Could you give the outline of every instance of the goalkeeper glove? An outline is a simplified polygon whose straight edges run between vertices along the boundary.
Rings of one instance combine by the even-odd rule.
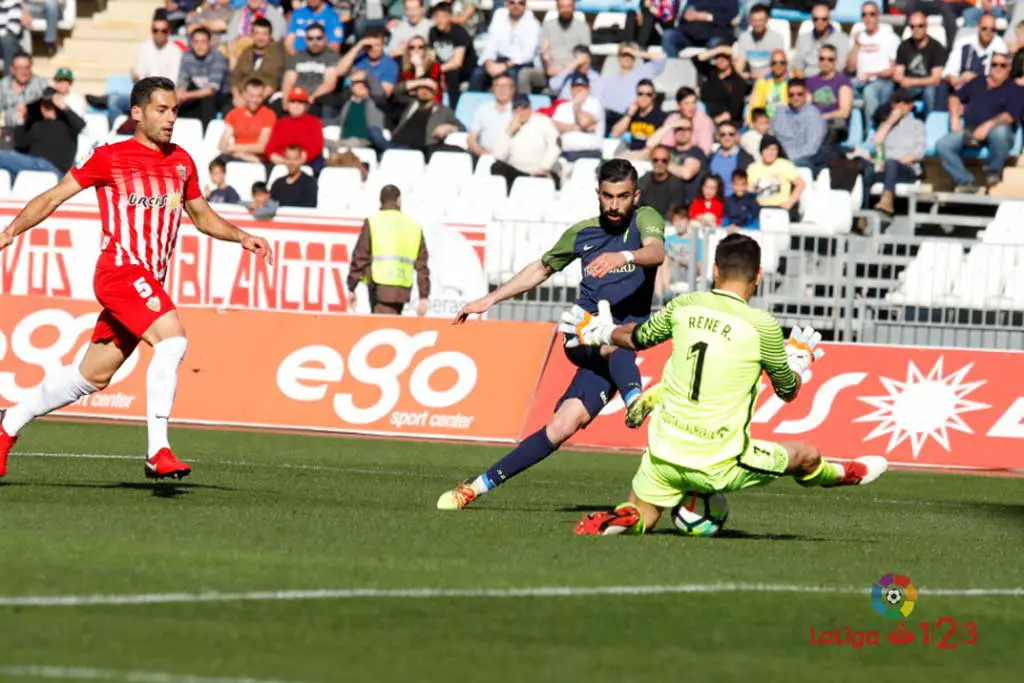
[[[569,348],[575,347],[581,344],[591,346],[607,345],[611,343],[611,336],[615,326],[608,301],[602,299],[598,304],[598,315],[593,315],[577,305],[562,314],[558,330],[566,335],[567,340],[565,346]]]
[[[808,325],[802,329],[794,326],[786,344],[787,362],[793,372],[800,376],[807,370],[814,361],[820,359],[824,354],[824,350],[818,347],[821,341],[821,334]]]

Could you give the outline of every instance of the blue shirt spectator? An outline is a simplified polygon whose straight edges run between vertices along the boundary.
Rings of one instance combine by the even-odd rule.
[[[284,45],[289,54],[293,55],[306,49],[305,33],[308,26],[315,23],[322,26],[327,37],[328,47],[338,53],[344,38],[344,28],[337,11],[323,0],[307,0],[306,6],[296,10],[292,14],[288,27]]]
[[[357,59],[354,65],[354,69],[364,70],[374,75],[382,85],[386,83],[392,86],[397,83],[399,76],[399,67],[397,61],[386,55],[381,56],[378,60],[372,61],[369,56],[364,54]]]
[[[718,135],[720,146],[713,154],[709,162],[709,172],[721,178],[725,198],[733,195],[733,188],[732,181],[734,173],[738,170],[745,171],[754,161],[753,157],[739,146],[739,134],[734,124],[730,122],[721,124],[718,131]]]
[[[722,225],[748,229],[759,229],[759,217],[760,207],[756,195],[752,193],[744,193],[743,197],[734,195],[726,198],[724,205],[724,212]]]

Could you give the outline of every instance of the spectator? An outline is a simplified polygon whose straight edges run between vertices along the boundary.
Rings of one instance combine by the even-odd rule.
[[[17,151],[0,151],[0,169],[8,170],[13,180],[21,170],[48,171],[63,176],[72,167],[76,155],[78,135],[84,130],[86,123],[67,106],[65,97],[52,88],[46,88],[41,100],[28,106],[24,124],[15,129],[14,146]]]
[[[916,12],[909,17],[908,25],[911,29],[911,37],[901,43],[897,53],[893,80],[897,87],[908,90],[915,97],[924,101],[924,115],[935,110],[937,91],[942,79],[942,74],[947,57],[945,48],[927,34],[927,16],[922,12]]]
[[[174,81],[178,78],[182,56],[182,52],[175,43],[170,42],[170,25],[162,15],[156,15],[151,24],[151,40],[144,42],[139,49],[131,73],[132,80],[137,81],[150,76],[164,77]],[[130,98],[128,93],[120,93],[108,97],[86,97],[87,101],[98,108],[107,108],[111,121],[119,115],[128,113],[130,106]]]
[[[900,88],[894,92],[890,116],[879,126],[874,136],[874,145],[882,147],[884,161],[881,169],[876,168],[875,176],[870,183],[865,183],[866,188],[879,181],[883,182],[883,194],[874,209],[890,215],[894,214],[895,188],[897,183],[916,181],[922,174],[921,162],[925,156],[927,143],[925,124],[914,115],[914,95],[908,89]]]
[[[250,214],[257,219],[272,219],[276,214],[278,207],[278,203],[271,198],[270,192],[264,182],[255,182],[252,186],[251,191],[252,201],[248,203],[247,208]]]
[[[636,98],[630,103],[628,111],[616,122],[611,131],[611,137],[620,138],[628,133],[630,137],[628,146],[632,153],[626,156],[633,158],[643,158],[647,155],[645,151],[648,143],[657,131],[665,123],[667,115],[655,106],[656,100],[656,90],[651,80],[645,79],[638,83],[636,91]]]
[[[393,93],[399,77],[399,68],[397,63],[384,52],[384,31],[380,29],[368,29],[361,40],[339,60],[337,68],[339,77],[346,77],[353,68],[359,70],[367,72],[374,77],[379,84],[386,98],[390,98]]]
[[[369,75],[364,70],[352,71],[350,83],[350,95],[342,106],[339,118],[341,129],[339,147],[371,147],[372,143],[369,131],[373,128],[385,128],[385,119],[371,94]]]
[[[840,144],[848,138],[849,122],[853,104],[853,85],[851,79],[845,74],[837,71],[838,50],[827,44],[819,50],[820,71],[806,80],[806,88],[811,103],[821,114],[827,125],[828,139],[831,144]]]
[[[47,56],[52,58],[60,48],[59,22],[62,16],[61,0],[26,0],[25,5],[31,19],[45,19],[44,40],[45,48]],[[26,27],[31,26],[31,21]]]
[[[272,41],[272,31],[270,22],[264,18],[258,18],[253,22],[252,33],[252,44],[243,51],[231,74],[233,100],[235,108],[242,105],[241,90],[250,80],[258,80],[262,85],[262,99],[266,100],[279,90],[282,81],[285,63],[285,55],[280,46]]]
[[[187,21],[187,29],[190,35],[197,28],[204,28],[210,33],[212,46],[216,48],[227,41],[228,28],[235,14],[235,10],[231,7],[231,0],[212,0],[202,5]]]
[[[272,37],[275,42],[283,40],[287,34],[287,24],[280,9],[271,5],[265,0],[247,0],[245,6],[237,11],[228,25],[226,37],[229,43],[229,63],[233,69],[236,62],[242,51],[250,45],[255,23],[258,19],[264,19],[270,24]]]
[[[721,225],[724,213],[724,203],[722,191],[722,178],[710,173],[703,178],[698,197],[690,204],[689,213],[690,219],[698,221],[708,227],[716,227]]]
[[[742,120],[748,83],[734,69],[730,47],[722,45],[700,54],[693,61],[698,71],[704,78],[701,94],[707,113],[715,123],[721,123],[725,121]]]
[[[9,72],[0,82],[0,111],[2,111],[4,128],[12,129],[25,123],[28,104],[41,98],[47,87],[46,81],[32,73],[32,57],[24,53],[18,53],[13,57]]]
[[[739,15],[739,0],[688,0],[685,9],[681,14],[674,28],[664,31],[662,45],[665,52],[669,57],[677,57],[682,50],[692,47],[703,47],[712,48],[724,43],[732,43],[734,38],[733,26]]]
[[[422,81],[427,80],[431,81],[436,85],[434,89],[436,102],[441,103],[444,86],[441,68],[432,50],[428,48],[427,39],[419,36],[413,36],[406,45],[406,50],[402,58],[401,72],[395,93],[402,96],[410,90],[415,90]]]
[[[296,87],[288,92],[286,106],[288,116],[280,119],[275,124],[266,148],[265,155],[270,163],[277,164],[286,163],[286,150],[291,147],[298,147],[304,154],[302,164],[308,164],[318,175],[324,164],[323,152],[324,148],[323,123],[318,118],[309,114],[309,95],[302,87]]]
[[[720,125],[718,131],[719,148],[712,154],[708,166],[709,172],[718,177],[725,197],[731,196],[733,191],[731,180],[736,170],[746,170],[755,158],[742,149],[739,144],[739,132],[738,124],[730,121]]]
[[[296,54],[287,57],[281,88],[282,92],[290,92],[296,87],[304,89],[309,95],[311,103],[310,113],[323,119],[332,119],[337,112],[328,103],[336,87],[338,79],[336,66],[338,61],[337,56],[326,48],[327,34],[323,26],[312,22],[304,27],[304,48]]]
[[[963,23],[964,27],[972,27],[980,25],[981,20],[986,13],[997,19],[1007,19],[1006,4],[1006,0],[977,0],[976,6],[965,8],[962,13]]]
[[[24,7],[24,0],[0,0],[0,50],[4,64],[5,75],[10,75],[10,64],[17,53],[22,51],[22,39],[24,28],[24,15],[26,11]]]
[[[288,55],[294,56],[308,49],[306,32],[313,26],[317,26],[326,36],[326,48],[334,53],[339,52],[344,39],[344,28],[336,10],[324,0],[306,0],[305,6],[295,9],[292,14],[283,43],[284,49]]]
[[[950,51],[943,74],[954,91],[975,77],[989,75],[991,58],[996,54],[1006,54],[1008,50],[1006,44],[996,33],[996,20],[991,14],[985,14],[979,20],[977,33],[963,38],[955,43]]]
[[[681,204],[673,204],[668,210],[666,218],[669,225],[674,231],[666,230],[665,239],[666,260],[659,268],[656,275],[654,296],[655,300],[666,301],[676,294],[689,290],[689,281],[702,272],[703,251],[702,247],[703,241],[700,235],[695,235],[697,224],[689,218],[689,206]],[[696,263],[696,272],[691,274],[691,262]]]
[[[850,39],[837,24],[833,27],[829,3],[818,1],[811,10],[812,31],[798,34],[793,59],[793,72],[795,76],[807,78],[816,74],[819,69],[819,53],[821,48],[826,45],[832,46],[836,52],[838,70],[843,71],[846,66]]]
[[[693,127],[692,142],[702,149],[706,155],[711,153],[714,144],[715,126],[710,117],[698,108],[696,91],[692,88],[684,86],[677,90],[676,97],[678,111],[669,115],[662,129],[667,137],[667,133],[683,118],[689,120]],[[661,144],[660,137],[656,134],[658,141],[650,144]]]
[[[655,55],[640,51],[640,47],[635,42],[619,43],[617,56],[619,69],[618,75],[603,78],[601,101],[606,113],[606,125],[613,125],[629,109],[633,96],[641,81],[654,79],[664,71],[667,61],[663,54]]]
[[[552,119],[560,134],[560,142],[564,157],[571,162],[586,157],[601,158],[605,133],[604,110],[599,101],[591,92],[589,80],[586,75],[578,74],[571,79],[571,99],[563,102],[556,107]]]
[[[218,158],[210,162],[208,168],[210,177],[211,185],[207,186],[204,193],[206,200],[211,203],[228,204],[240,204],[241,200],[236,190],[226,183],[226,164],[222,159]]]
[[[453,22],[463,28],[471,36],[477,35],[481,22],[482,14],[480,8],[480,0],[456,0],[450,3],[452,8]]]
[[[550,88],[555,94],[555,99],[571,99],[571,84],[575,77],[579,75],[586,76],[590,85],[590,91],[592,96],[600,100],[603,91],[601,77],[593,68],[592,57],[589,48],[585,45],[577,45],[573,50],[573,59],[562,71],[550,80]]]
[[[176,34],[184,27],[187,14],[197,6],[198,0],[163,0],[164,7],[154,11],[154,17],[158,13],[168,21],[172,34]]]
[[[491,168],[491,173],[505,178],[509,192],[516,178],[524,176],[549,177],[559,187],[559,177],[554,171],[557,165],[560,152],[557,129],[551,118],[533,113],[529,98],[526,94],[517,94],[513,100],[513,118],[499,136],[494,149],[495,161]]]
[[[676,199],[688,206],[697,196],[702,178],[707,169],[708,163],[708,157],[700,147],[694,143],[693,136],[694,126],[691,120],[680,117],[673,125],[672,136],[666,145],[672,156],[668,171],[672,174],[684,181],[684,193]]]
[[[470,127],[467,141],[469,150],[476,158],[492,153],[503,131],[507,129],[514,115],[512,100],[515,93],[515,82],[508,74],[502,74],[493,80],[494,101],[483,102],[477,109]]]
[[[788,62],[784,51],[780,50],[773,53],[770,66],[771,70],[770,76],[759,79],[755,82],[750,99],[751,112],[756,108],[761,108],[765,110],[769,118],[773,118],[778,109],[788,104]]]
[[[430,282],[429,257],[421,226],[401,212],[401,193],[395,185],[385,185],[380,192],[380,211],[366,219],[360,231],[354,250],[347,280],[349,306],[354,307],[356,303],[355,291],[361,281],[367,281],[372,314],[400,315],[404,307],[410,300],[413,281],[416,274],[419,297],[417,316],[425,316],[429,309]]]
[[[434,26],[431,21],[425,17],[425,9],[423,0],[404,0],[405,18],[392,27],[388,50],[390,55],[396,58],[407,53],[406,48],[409,42],[415,37],[421,38],[424,42],[428,41],[430,29]]]
[[[756,195],[748,192],[748,176],[746,171],[737,169],[732,175],[731,182],[733,193],[725,199],[722,225],[745,229],[758,229],[760,207]]]
[[[894,88],[893,80],[895,60],[899,45],[899,40],[891,29],[881,30],[879,20],[880,13],[879,6],[874,2],[865,2],[862,7],[863,30],[853,32],[851,36],[851,47],[847,60],[847,69],[855,73],[855,93],[863,96],[866,121],[869,127],[876,111],[881,104],[889,100]]]
[[[957,19],[964,9],[971,7],[969,3],[956,0],[911,0],[904,9],[904,14],[909,17],[912,13],[921,12],[928,16],[941,16],[946,38],[946,48],[954,44],[957,32]]]
[[[751,110],[750,123],[750,127],[743,134],[741,138],[741,147],[756,160],[760,155],[760,144],[763,136],[768,134],[770,130],[770,119],[765,109],[761,108],[754,108]]]
[[[1019,85],[1023,84],[1024,78],[1024,20],[1015,27],[1015,38],[1007,46],[1011,48],[1012,56],[1011,79],[1015,80]]]
[[[822,147],[826,147],[827,124],[821,113],[807,101],[808,90],[806,82],[802,79],[794,78],[789,81],[788,94],[788,105],[779,109],[771,121],[772,130],[786,155],[796,166],[805,166],[817,172],[826,165],[829,152]]]
[[[392,132],[390,141],[385,139],[380,129],[370,128],[371,139],[378,150],[395,149],[415,149],[427,153],[437,150],[457,149],[444,145],[443,141],[450,134],[464,129],[451,110],[436,101],[438,86],[432,79],[420,79],[417,87],[408,91],[413,99]]]
[[[277,120],[276,116],[267,106],[263,105],[263,84],[258,80],[252,79],[243,86],[241,96],[242,106],[233,108],[225,118],[225,128],[218,145],[220,152],[229,159],[254,163],[262,163],[266,148]]]
[[[180,117],[200,119],[204,132],[208,124],[217,116],[228,101],[227,78],[228,65],[226,60],[218,51],[211,51],[211,36],[206,28],[198,28],[191,33],[191,51],[183,56],[177,82],[177,94]]]
[[[746,81],[754,81],[769,75],[772,56],[775,51],[785,51],[788,42],[783,37],[768,29],[769,11],[768,6],[760,3],[754,5],[749,12],[748,19],[750,28],[741,34],[732,49],[732,54],[736,70]]]
[[[575,13],[575,0],[556,0],[557,16],[552,20],[544,21],[541,30],[540,47],[541,67],[532,67],[521,70],[518,81],[518,89],[522,92],[528,92],[546,87],[549,79],[553,80],[561,74],[569,72],[577,59],[576,49],[580,46],[589,47],[591,40],[590,28],[582,17],[577,17]],[[561,90],[553,86],[552,90]]]
[[[950,100],[950,118],[951,132],[937,142],[936,149],[943,167],[956,183],[956,191],[972,193],[977,191],[972,174],[965,168],[961,155],[963,148],[987,146],[990,154],[983,168],[988,186],[997,183],[1014,141],[1014,128],[1024,105],[1021,87],[1009,80],[1010,61],[1006,53],[995,53],[990,60],[991,69],[987,78],[980,77],[969,81],[959,88]]]
[[[671,151],[665,147],[657,147],[651,153],[652,170],[639,179],[638,186],[641,192],[640,206],[649,206],[657,210],[663,217],[668,218],[670,208],[679,201],[686,194],[686,184],[682,179],[668,172],[671,161]]]
[[[506,72],[518,80],[519,70],[532,66],[538,54],[541,26],[531,12],[527,12],[525,0],[506,0],[505,7],[494,11],[487,34],[487,39],[480,63],[471,75],[470,90],[485,91],[494,77]]]
[[[316,179],[302,171],[302,167],[307,161],[307,153],[299,144],[289,144],[284,150],[282,159],[279,163],[283,163],[287,169],[287,175],[276,180],[271,187],[271,198],[281,207],[317,208],[318,188]]]
[[[795,165],[790,161],[780,157],[781,144],[773,135],[766,135],[762,138],[760,160],[748,167],[747,174],[753,190],[757,195],[759,205],[763,208],[780,208],[789,212],[790,221],[799,222],[800,218],[798,204],[801,195],[807,185],[800,176]]]
[[[433,24],[428,35],[428,42],[440,62],[450,106],[455,110],[461,91],[461,84],[469,80],[476,62],[476,55],[472,38],[465,28],[454,22],[452,6],[450,2],[441,2],[433,6],[430,14]],[[475,5],[468,6],[475,10]]]
[[[55,73],[52,86],[59,93],[63,95],[68,107],[83,119],[88,110],[88,106],[85,97],[78,93],[72,92],[74,77],[72,70],[65,67],[60,67]]]

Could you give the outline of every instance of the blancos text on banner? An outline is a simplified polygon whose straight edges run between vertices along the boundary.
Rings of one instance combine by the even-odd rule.
[[[447,321],[398,317],[318,316],[268,311],[227,311],[187,307],[180,310],[190,337],[189,352],[182,363],[174,416],[175,422],[513,442],[517,439],[551,343],[553,326],[539,323],[487,322],[454,327]],[[29,297],[6,296],[0,321],[0,408],[19,402],[50,373],[81,360],[99,309],[97,303]],[[143,344],[115,377],[109,389],[64,409],[61,414],[141,420],[145,414],[145,372],[150,351]],[[515,348],[514,368],[509,361],[509,348]]]

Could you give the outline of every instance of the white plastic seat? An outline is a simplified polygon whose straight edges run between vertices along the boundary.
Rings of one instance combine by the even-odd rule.
[[[5,198],[11,196],[11,177],[8,171],[4,169],[0,169],[0,196]]]
[[[445,144],[462,148],[468,150],[468,133],[463,131],[458,131],[449,134],[444,140]]]
[[[783,41],[785,50],[789,53],[793,48],[792,33],[790,27],[790,22],[784,19],[769,18],[767,26],[767,30],[776,33]]]
[[[645,175],[653,170],[653,165],[650,161],[642,160],[631,160],[631,163],[637,171],[638,177],[642,178]]]
[[[172,142],[178,145],[194,157],[205,157],[209,155],[204,144],[204,136],[201,122],[197,119],[183,118],[179,118],[174,125],[174,131],[172,137]]]
[[[120,141],[121,138],[126,136],[119,136],[116,132],[128,119],[127,115],[122,114],[116,117],[110,127],[110,131],[108,139],[108,142],[115,142]]]
[[[425,166],[423,154],[419,150],[390,149],[385,151],[381,159],[379,169],[385,172],[394,173],[411,177],[415,177],[423,173]]]
[[[592,158],[581,158],[574,163],[568,185],[573,186],[583,185],[591,188],[596,182],[598,168],[599,168],[603,160]]]
[[[949,297],[954,283],[959,276],[963,263],[963,249],[960,243],[949,240],[936,240],[923,241],[917,254],[900,276],[902,283],[898,290],[890,293],[889,298],[893,302],[926,305],[931,305],[942,302]]]
[[[491,168],[495,161],[495,157],[491,154],[486,154],[478,158],[474,172],[474,175],[479,176],[491,176]]]
[[[203,146],[206,151],[215,155],[219,154],[219,144],[224,132],[226,125],[224,121],[215,119],[210,122],[203,137]]]
[[[341,128],[339,125],[329,125],[323,127],[323,133],[325,141],[336,141],[340,140]]]
[[[57,174],[47,171],[21,171],[17,176],[11,188],[11,197],[18,199],[30,199],[54,187],[59,181]]]
[[[243,201],[251,201],[252,197],[251,189],[253,184],[257,182],[267,182],[265,167],[261,164],[247,162],[231,161],[226,164],[225,178],[228,185],[232,186]]]
[[[463,185],[460,194],[460,201],[472,203],[481,202],[492,207],[491,212],[492,216],[497,207],[504,204],[507,198],[507,186],[506,181],[503,177],[492,175],[475,175]]]
[[[484,225],[488,223],[492,216],[492,207],[483,202],[459,200],[447,204],[444,216],[446,222],[455,224]]]
[[[513,202],[541,206],[546,206],[554,201],[556,192],[554,183],[550,178],[542,177],[519,177],[514,181],[508,199]]]
[[[92,113],[87,113],[84,118],[86,125],[85,131],[95,140],[101,140],[107,137],[110,132],[110,125],[108,117],[104,114]]]
[[[473,163],[472,158],[468,153],[456,152],[434,152],[431,157],[426,169],[427,176],[441,179],[447,182],[456,182],[460,184],[466,179],[473,175]]]

